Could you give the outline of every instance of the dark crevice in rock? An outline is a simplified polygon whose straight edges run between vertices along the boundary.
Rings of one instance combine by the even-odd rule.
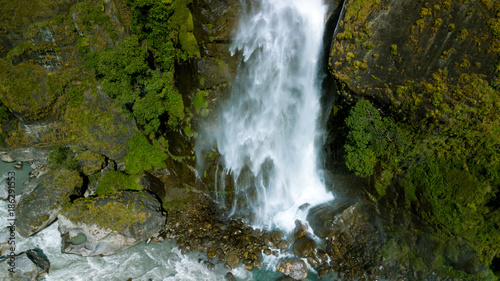
[[[329,55],[331,47],[333,35],[337,25],[340,20],[339,16],[341,15],[342,3],[338,4],[337,1],[333,1],[336,2],[329,7],[331,11],[326,21],[326,24],[323,36],[323,42],[319,60],[320,62],[318,73],[319,79],[321,86],[320,98],[321,110],[318,120],[318,124],[320,128],[325,128],[326,131],[318,141],[327,148],[335,140],[337,133],[335,132],[329,133],[330,131],[327,127],[333,107],[338,101],[338,88],[332,76],[328,74]],[[326,153],[321,153],[318,160],[320,167],[326,167],[328,159],[327,156],[330,153],[324,152]]]
[[[233,40],[229,39],[230,40],[222,40],[224,39],[219,40],[215,39],[217,40],[213,40],[213,43],[220,44],[232,44]]]

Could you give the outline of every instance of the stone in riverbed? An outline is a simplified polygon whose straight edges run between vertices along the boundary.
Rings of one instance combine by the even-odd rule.
[[[305,258],[309,257],[310,255],[314,253],[316,246],[316,244],[314,240],[307,236],[298,239],[294,241],[293,248],[294,254],[298,256],[298,257]]]
[[[16,224],[18,233],[25,238],[38,232],[43,229],[55,220],[60,212],[65,206],[69,205],[72,197],[77,197],[82,195],[82,189],[83,181],[77,171],[60,170],[58,171],[51,171],[34,180],[24,189],[16,209],[17,220]]]
[[[271,232],[271,238],[273,243],[277,245],[281,240],[282,239],[282,235],[280,231],[275,230]]]
[[[316,235],[321,238],[326,238],[331,236],[345,228],[350,227],[344,224],[352,217],[352,209],[355,204],[349,200],[345,199],[336,199],[336,200],[319,205],[315,207],[311,208],[308,214],[307,219],[311,227]],[[351,211],[345,212],[349,207]]]
[[[284,240],[281,240],[277,245],[278,249],[287,249],[289,246],[290,245],[288,241]]]
[[[6,273],[1,280],[4,281],[33,281],[38,279],[42,274],[47,273],[50,267],[50,263],[48,259],[43,252],[39,249],[35,249],[31,250],[28,250],[19,254],[12,258],[8,256],[0,260],[0,272]],[[15,268],[15,273],[8,272],[11,267]],[[15,263],[14,265],[10,264],[11,260]]]
[[[77,199],[73,204],[64,209],[58,217],[59,221],[59,231],[62,237],[62,252],[71,253],[83,256],[110,255],[117,253],[151,237],[156,236],[165,224],[165,218],[162,213],[160,203],[149,192],[138,192],[124,191],[112,195],[93,198]]]
[[[236,279],[232,273],[230,272],[228,272],[225,276],[225,280],[230,281],[236,281]]]
[[[306,264],[303,260],[299,259],[283,259],[278,262],[276,269],[282,273],[283,274],[295,280],[302,280],[306,279],[308,273]]]
[[[239,264],[240,260],[239,258],[236,250],[229,252],[226,256],[226,262],[228,266],[232,269],[236,268]]]
[[[299,238],[304,237],[307,233],[307,225],[303,224],[300,220],[296,220],[295,223],[296,227],[294,232],[294,236],[295,238]]]

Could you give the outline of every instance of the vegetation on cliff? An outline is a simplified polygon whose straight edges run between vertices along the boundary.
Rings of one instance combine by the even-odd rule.
[[[500,209],[498,203],[500,180],[500,122],[498,118],[500,107],[500,94],[498,84],[500,57],[498,26],[500,4],[495,1],[481,1],[475,6],[467,1],[427,1],[400,3],[393,1],[376,1],[362,9],[355,9],[362,1],[351,1],[346,6],[346,16],[335,39],[330,60],[331,72],[340,82],[346,108],[351,108],[346,123],[348,129],[345,147],[346,166],[359,175],[369,177],[377,197],[385,196],[387,187],[393,186],[417,221],[422,222],[433,231],[433,242],[442,245],[436,248],[434,255],[443,257],[438,263],[426,263],[427,268],[455,278],[484,280],[495,278],[485,269],[500,258]],[[465,253],[474,253],[475,265],[467,269],[460,261]],[[390,10],[400,4],[408,8],[404,18]],[[394,27],[389,34],[380,27],[388,24]],[[444,248],[462,249],[453,252]]]

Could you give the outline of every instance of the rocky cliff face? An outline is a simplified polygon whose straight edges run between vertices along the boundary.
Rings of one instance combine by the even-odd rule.
[[[92,75],[82,67],[89,51],[98,51],[110,46],[125,35],[128,29],[122,1],[103,1],[101,9],[94,5],[86,2],[62,1],[47,3],[25,1],[22,6],[6,3],[2,5],[2,15],[9,24],[2,26],[1,42],[4,42],[1,61],[2,67],[0,78],[3,86],[0,92],[1,106],[7,108],[7,118],[2,118],[2,139],[1,148],[4,152],[20,150],[28,148],[38,148],[39,153],[20,155],[20,153],[4,153],[14,160],[28,161],[44,157],[48,152],[45,148],[56,145],[81,145],[116,160],[122,159],[127,153],[127,141],[132,136],[135,125],[128,120],[121,110],[110,103],[109,97],[102,93]],[[17,126],[8,125],[8,114],[14,115]],[[124,23],[117,20],[119,16]]]
[[[491,162],[496,167],[499,150],[495,148],[498,144],[499,58],[499,28],[500,6],[498,1],[443,1],[354,0],[345,2],[344,16],[332,40],[329,61],[329,69],[339,88],[340,98],[333,108],[329,122],[333,133],[329,138],[327,166],[337,175],[347,166],[359,176],[343,176],[339,178],[348,188],[337,185],[338,194],[349,197],[361,198],[382,220],[389,243],[380,242],[384,248],[398,250],[390,258],[382,251],[386,259],[408,259],[414,270],[462,279],[494,279],[492,271],[498,271],[498,245],[489,243],[498,237],[498,204],[493,202],[498,190],[498,177],[496,172],[488,172]],[[394,234],[399,230],[406,234]],[[414,234],[410,229],[419,229]]]
[[[416,106],[420,110],[415,118],[421,118],[423,115],[439,108],[439,103],[450,103],[463,99],[475,99],[465,92],[459,97],[444,93],[438,86],[463,88],[468,82],[467,76],[478,76],[495,85],[498,74],[496,68],[499,53],[498,46],[498,5],[491,1],[407,1],[392,0],[388,1],[375,0],[371,1],[361,1],[346,1],[344,16],[333,39],[329,62],[331,74],[359,96],[375,99],[382,106],[395,108],[409,106],[404,104],[410,94],[415,93]]]

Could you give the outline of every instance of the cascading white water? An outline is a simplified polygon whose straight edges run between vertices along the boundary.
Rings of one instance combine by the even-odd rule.
[[[231,52],[241,51],[243,56],[233,87],[231,96],[227,106],[222,109],[216,138],[218,150],[222,156],[226,172],[232,173],[235,184],[235,191],[232,213],[237,212],[243,208],[249,208],[254,214],[253,223],[258,226],[277,227],[286,231],[291,231],[297,218],[304,218],[306,209],[300,207],[307,203],[314,205],[333,199],[332,195],[328,193],[320,179],[316,165],[317,148],[314,143],[318,135],[317,120],[320,109],[319,98],[318,64],[322,42],[326,7],[322,4],[322,0],[263,0],[249,8],[249,14],[242,17]]]

